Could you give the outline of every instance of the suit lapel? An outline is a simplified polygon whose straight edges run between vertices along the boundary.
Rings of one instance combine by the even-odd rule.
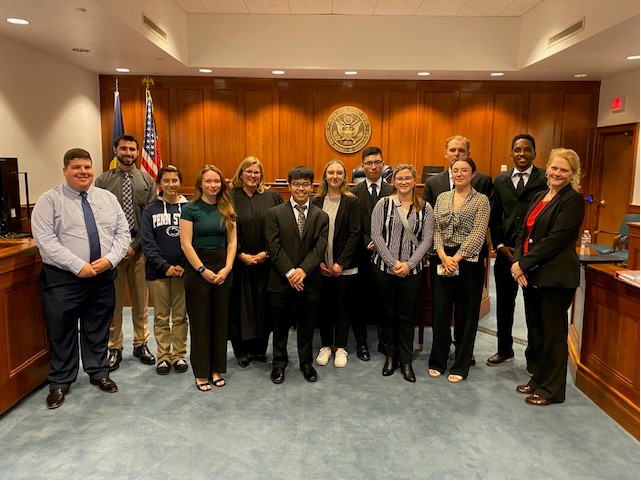
[[[341,195],[341,197],[338,210],[336,216],[334,230],[334,238],[335,238],[338,232],[339,232],[347,202],[344,195]]]
[[[303,230],[303,234],[300,238],[302,242],[306,235],[310,227],[310,225],[315,219],[318,214],[318,210],[310,203],[310,207],[308,212]],[[296,223],[296,230],[298,234],[298,226]]]

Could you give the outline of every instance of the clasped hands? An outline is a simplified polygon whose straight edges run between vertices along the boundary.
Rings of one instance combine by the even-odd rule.
[[[458,261],[451,256],[444,256],[441,260],[443,267],[444,271],[443,275],[447,277],[451,277],[455,275],[456,271],[458,268]]]
[[[261,264],[265,262],[267,258],[267,252],[263,251],[253,255],[251,254],[241,253],[237,256],[244,264],[249,265],[254,265]]]
[[[513,279],[522,287],[526,287],[528,285],[527,280],[527,276],[520,267],[519,262],[512,263],[511,271]]]
[[[289,284],[290,282],[291,287],[300,292],[304,290],[304,284],[303,282],[306,276],[305,272],[301,267],[295,268],[291,275],[288,278]]]
[[[112,268],[112,263],[107,259],[102,257],[90,263],[86,262],[85,263],[80,271],[76,275],[80,278],[88,278],[93,277]]]
[[[343,270],[343,267],[336,263],[334,263],[331,269],[327,268],[326,264],[321,262],[320,267],[320,271],[321,275],[328,277],[339,277]]]
[[[206,281],[215,285],[220,285],[224,283],[227,277],[231,271],[232,268],[224,267],[216,273],[207,268],[203,271],[201,275]]]

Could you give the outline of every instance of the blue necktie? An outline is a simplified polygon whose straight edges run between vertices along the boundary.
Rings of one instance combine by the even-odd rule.
[[[93,262],[101,257],[101,249],[99,236],[93,212],[87,198],[87,192],[81,192],[80,195],[82,198],[82,207],[89,241],[90,251],[90,262]]]

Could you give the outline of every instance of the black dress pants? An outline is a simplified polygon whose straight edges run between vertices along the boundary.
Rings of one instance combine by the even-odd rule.
[[[379,308],[380,323],[382,327],[382,338],[386,352],[386,357],[391,357],[397,359],[403,364],[411,364],[412,360],[417,300],[421,282],[421,273],[402,278],[374,268],[372,271],[375,284],[376,283],[380,301]]]
[[[528,384],[534,389],[534,393],[552,402],[559,403],[565,400],[568,354],[567,338],[568,334],[568,311],[574,296],[576,288],[540,288],[529,286],[524,289],[526,308],[526,320],[531,336],[531,347],[529,364],[533,370],[533,375]]]
[[[356,289],[357,275],[346,275],[336,277],[321,277],[321,284],[320,299],[318,307],[320,326],[321,343],[323,347],[347,348],[350,321],[355,317]]]
[[[79,368],[78,337],[78,329],[80,329],[80,351],[84,370],[93,381],[109,375],[107,360],[107,347],[109,336],[109,328],[115,305],[115,293],[114,282],[116,270],[112,269],[94,277],[82,279],[68,271],[44,264],[40,277],[42,299],[46,318],[45,320],[49,345],[50,363],[49,381],[51,390],[58,388],[68,389],[71,384],[76,381]]]
[[[441,262],[439,256],[432,256],[430,263],[432,279],[433,317],[432,327],[433,331],[433,343],[429,361],[429,368],[434,369],[442,373],[446,371],[451,339],[450,323],[454,311],[455,358],[450,370],[450,374],[459,375],[466,379],[468,375],[476,336],[482,293],[482,289],[485,271],[482,259],[477,262],[471,262],[463,261],[459,262],[459,274],[451,277],[436,275],[437,267]]]
[[[314,316],[319,296],[317,292],[300,292],[292,288],[287,292],[270,292],[273,320],[273,366],[285,369],[288,364],[288,357],[287,346],[289,331],[292,326],[297,325],[297,344],[299,359],[299,364],[301,368],[306,365],[311,365],[313,360],[312,353],[312,345],[314,330]]]
[[[376,295],[376,287],[373,278],[372,270],[377,270],[369,260],[370,256],[360,261],[358,266],[359,272],[356,277],[357,282],[355,295],[357,299],[364,300],[367,302],[360,302],[352,320],[352,328],[357,346],[367,346],[367,324],[378,318],[380,304],[377,300]],[[381,326],[377,323],[377,327],[380,341],[380,336]]]
[[[213,372],[222,373],[226,372],[227,348],[228,313],[233,274],[231,272],[222,285],[215,285],[208,282],[195,270],[190,265],[186,267],[185,278],[185,284],[186,306],[189,317],[190,337],[190,356],[194,377],[205,379],[210,377]],[[197,249],[198,255],[204,266],[213,271],[217,272],[226,265],[226,249],[212,250]]]
[[[497,328],[498,354],[509,357],[514,356],[512,331],[514,322],[515,301],[518,291],[518,284],[513,278],[511,272],[512,261],[500,252],[497,252],[494,267],[494,274],[496,286],[496,310]]]

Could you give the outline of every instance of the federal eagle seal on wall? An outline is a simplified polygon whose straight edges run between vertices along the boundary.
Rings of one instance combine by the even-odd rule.
[[[328,142],[334,150],[343,153],[353,153],[358,151],[366,145],[370,138],[371,134],[371,126],[368,118],[364,112],[357,108],[352,106],[345,106],[337,109],[330,115],[327,121],[325,129],[325,135]]]

